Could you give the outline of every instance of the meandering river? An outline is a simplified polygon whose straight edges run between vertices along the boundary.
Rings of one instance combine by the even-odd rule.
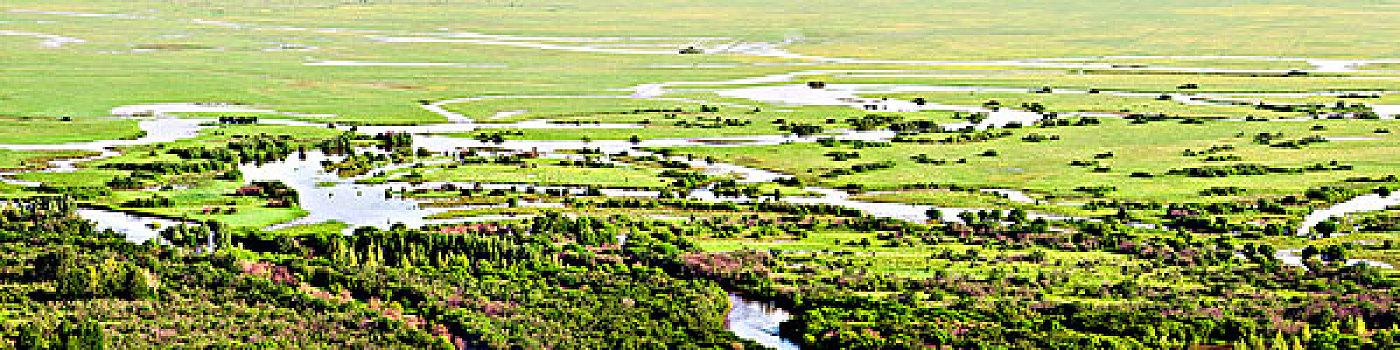
[[[304,158],[295,155],[284,161],[239,166],[247,181],[280,180],[300,193],[300,204],[307,216],[271,228],[336,220],[353,226],[386,227],[397,222],[414,226],[432,223],[506,219],[511,217],[493,216],[439,220],[427,218],[456,208],[425,207],[415,200],[385,194],[395,188],[433,188],[447,183],[403,184],[363,184],[322,171],[321,162],[339,157],[310,151]],[[361,126],[356,130],[363,133],[400,132],[415,134],[415,146],[441,153],[476,147],[488,147],[519,151],[542,152],[545,157],[579,157],[557,151],[583,148],[598,149],[608,154],[653,155],[641,149],[648,147],[738,147],[816,141],[821,138],[886,141],[895,136],[892,132],[839,130],[815,136],[766,135],[657,139],[639,141],[513,140],[496,143],[433,134],[447,132],[464,132],[487,128],[636,128],[642,125],[620,124],[568,125],[535,120],[506,124],[476,122],[473,118],[445,109],[446,104],[491,98],[580,98],[567,96],[489,96],[445,100],[422,105],[425,110],[447,117],[448,123],[414,126]],[[988,117],[977,123],[954,123],[946,127],[996,128],[1012,123],[1031,124],[1045,116],[1027,111],[862,98],[863,94],[920,91],[1020,91],[1024,90],[988,87],[945,87],[921,85],[828,85],[820,90],[797,84],[736,87],[710,90],[722,96],[764,102],[793,105],[838,105],[893,112],[940,110],[987,113]],[[82,163],[115,156],[119,147],[154,144],[192,138],[208,126],[209,119],[175,118],[172,114],[192,112],[235,112],[272,113],[310,120],[322,116],[278,111],[236,105],[197,103],[168,103],[114,107],[115,115],[142,116],[138,124],[144,135],[132,140],[107,140],[55,145],[0,145],[5,150],[83,150],[97,153],[91,157],[53,161],[43,172],[65,172],[78,170]],[[957,213],[982,208],[948,208],[902,203],[880,203],[852,200],[848,191],[810,186],[804,190],[816,196],[783,196],[780,201],[801,204],[829,204],[860,210],[874,216],[921,222],[929,220],[928,213],[936,213],[939,220],[958,221]],[[789,317],[783,310],[733,294],[726,327],[743,337],[777,349],[797,349],[796,345],[776,335],[777,324]],[[138,217],[118,212],[84,209],[77,212],[102,227],[115,229],[137,243],[157,237],[154,226],[177,224],[171,220]],[[660,98],[676,85],[741,85],[783,83],[804,75],[825,74],[823,70],[738,79],[725,82],[678,82],[640,85],[626,95],[582,97],[587,98]],[[1365,211],[1383,210],[1400,202],[1400,197],[1365,195],[1316,211],[1306,217],[1298,233],[1305,236],[1312,225],[1329,218]],[[751,167],[671,157],[712,174],[736,174],[745,183],[771,182],[791,175]],[[453,185],[520,190],[565,190],[575,194],[585,189],[576,187],[517,184],[453,183]],[[1207,98],[1226,99],[1234,96],[1170,94],[1179,103],[1216,104]],[[604,195],[616,197],[653,197],[658,192],[629,189],[602,189]],[[690,191],[688,197],[708,201],[750,201],[756,199],[720,197],[703,188]],[[1038,199],[1013,189],[985,189],[1017,202],[1035,203]],[[262,119],[263,123],[325,127],[321,123],[284,119]],[[1400,112],[1396,106],[1372,106],[1379,115],[1392,116]],[[1283,250],[1278,257],[1287,263],[1298,264],[1294,250]],[[16,180],[0,173],[0,181],[31,187],[39,183]],[[451,40],[495,40],[490,38],[458,37]],[[1138,97],[1143,94],[1127,92],[1101,92]],[[1326,62],[1328,70],[1350,66]],[[1072,218],[1033,214],[1038,217],[1062,220]],[[557,203],[523,203],[527,206],[549,206]],[[1036,62],[1024,65],[1058,65],[1063,63]],[[1089,93],[1085,91],[1064,90],[1050,93]],[[523,111],[513,111],[495,118],[514,116]],[[1390,265],[1368,262],[1383,268]]]

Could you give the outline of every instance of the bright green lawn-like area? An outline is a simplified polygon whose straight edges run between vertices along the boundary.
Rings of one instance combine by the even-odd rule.
[[[265,135],[288,135],[296,139],[316,139],[334,137],[345,132],[338,129],[306,126],[290,126],[259,124],[251,125],[227,125],[214,129],[203,130],[200,135],[194,138],[167,143],[167,147],[174,146],[183,146],[202,143],[216,145],[221,142],[227,142],[231,138]]]
[[[1113,214],[1113,210],[1085,210],[1077,206],[1057,205],[1048,203],[1040,204],[1019,203],[1011,201],[993,193],[924,189],[916,190],[886,191],[874,191],[854,196],[854,200],[891,203],[915,203],[947,208],[1020,208],[1031,212],[1061,215],[1075,217],[1087,217]],[[1040,196],[1033,194],[1033,198]]]
[[[1365,98],[1342,98],[1334,95],[1330,96],[1313,96],[1305,97],[1283,96],[1248,96],[1240,97],[1252,102],[1275,103],[1297,103],[1320,104],[1331,106],[1340,103],[1351,105],[1360,104],[1371,106],[1380,105],[1391,105],[1400,104],[1400,94],[1357,93]]]
[[[81,151],[20,151],[0,149],[0,169],[29,168],[47,166],[46,160],[64,158],[71,158],[85,156],[92,153]]]
[[[587,119],[608,119],[625,118],[630,119],[653,115],[653,113],[635,113],[639,109],[681,109],[690,113],[698,113],[701,103],[653,99],[607,98],[558,98],[490,98],[445,105],[446,109],[471,117],[482,123],[506,123],[534,119],[568,120]],[[497,114],[502,112],[512,112],[509,116]]]
[[[0,113],[46,116],[91,116],[108,114],[112,107],[146,103],[194,102],[234,102],[287,112],[339,115],[327,120],[394,124],[440,122],[442,117],[421,109],[418,101],[489,95],[550,95],[619,94],[611,91],[659,80],[721,80],[783,72],[793,68],[780,66],[750,67],[739,70],[681,70],[648,68],[654,64],[672,64],[742,62],[750,59],[739,57],[605,54],[455,43],[379,43],[361,35],[261,28],[229,28],[174,21],[48,16],[0,11],[0,20],[62,20],[50,26],[16,29],[70,35],[89,42],[48,49],[40,47],[38,41],[23,37],[0,37],[11,48],[0,52],[0,57],[10,64],[0,68],[0,96],[7,97]],[[219,49],[136,52],[128,50],[151,41],[148,37],[170,33],[191,33],[178,41]],[[320,60],[380,62],[444,62],[482,65],[461,67],[311,66],[305,64]],[[317,51],[262,51],[271,42],[296,41],[318,47]],[[302,23],[310,27],[322,23]]]
[[[1259,2],[1225,4],[1200,0],[1147,3],[1108,3],[1084,0],[1050,3],[1020,0],[1007,2],[941,1],[932,2],[878,1],[860,3],[858,12],[847,2],[828,0],[794,3],[748,0],[732,0],[700,3],[672,0],[641,3],[612,0],[583,2],[550,1],[517,3],[399,1],[376,4],[350,4],[329,0],[278,2],[240,0],[211,3],[182,3],[175,5],[119,1],[56,2],[33,0],[16,0],[5,5],[17,8],[137,13],[158,6],[161,16],[308,26],[430,30],[437,27],[494,34],[669,36],[697,35],[734,37],[750,40],[779,41],[785,38],[803,38],[792,49],[807,54],[884,58],[1054,57],[1112,55],[1254,55],[1277,56],[1399,56],[1395,43],[1400,26],[1390,20],[1398,10],[1388,4],[1364,1],[1267,3]]]
[[[777,129],[766,132],[758,132],[750,128],[737,129],[729,128],[712,129],[702,128],[648,127],[647,128],[607,129],[492,129],[471,133],[447,134],[450,136],[471,138],[480,135],[488,135],[501,134],[507,140],[627,140],[635,136],[642,140],[658,138],[688,138],[699,137],[752,135],[777,133]]]
[[[991,87],[1036,89],[1044,88],[1085,90],[1096,89],[1106,91],[1229,93],[1334,91],[1400,91],[1400,79],[1345,79],[1318,77],[1238,77],[1227,76],[1151,74],[1131,75],[1067,75],[1049,74],[1031,75],[1022,75],[983,77],[878,77],[868,76],[811,78],[820,79],[830,83],[865,84],[904,84]],[[1185,84],[1198,84],[1198,89],[1184,90],[1177,88]]]
[[[1002,107],[1017,109],[1024,109],[1023,104],[1038,103],[1046,107],[1047,112],[1079,112],[1161,114],[1185,117],[1228,118],[1245,118],[1251,116],[1262,118],[1306,117],[1303,113],[1276,112],[1245,106],[1193,105],[1168,100],[1160,100],[1150,97],[1127,97],[1101,93],[1097,94],[1046,94],[991,92],[934,92],[928,93],[873,94],[869,97],[885,97],[901,99],[923,98],[930,102],[955,105],[983,105],[994,100]]]
[[[490,129],[469,133],[444,134],[453,137],[475,138],[479,135],[489,136],[500,134],[505,140],[628,140],[635,136],[640,140],[675,138],[704,138],[713,137],[717,143],[747,141],[743,136],[759,136],[790,133],[779,129],[774,124],[755,125],[740,127],[705,128],[699,127],[654,126],[643,128],[605,128],[571,129]],[[828,133],[835,131],[830,129],[849,129],[849,125],[831,124]]]
[[[298,208],[273,208],[262,206],[248,206],[240,208],[238,213],[232,214],[204,215],[201,207],[134,209],[127,209],[134,211],[147,211],[154,214],[165,216],[186,217],[197,220],[212,220],[224,223],[230,226],[260,228],[293,220],[306,215],[306,211]]]
[[[517,165],[476,164],[453,167],[430,167],[399,170],[390,174],[389,181],[404,181],[410,179],[432,182],[445,181],[460,182],[509,183],[555,185],[569,185],[611,187],[647,188],[664,187],[669,181],[658,176],[657,170],[651,169],[627,167],[607,168],[590,168],[549,165],[558,164],[558,160],[535,160],[528,162],[535,167],[524,167]],[[414,172],[422,177],[413,177]]]
[[[703,211],[664,209],[609,208],[604,209],[571,207],[567,208],[513,207],[504,207],[500,208],[468,209],[450,210],[428,216],[429,219],[441,219],[464,218],[492,215],[522,216],[527,215],[544,215],[548,213],[559,213],[574,216],[605,217],[624,216],[636,217],[653,216],[679,220],[684,219],[731,215],[742,213],[746,215],[754,215],[762,217],[768,217],[773,215],[766,213]]]
[[[22,197],[26,195],[32,194],[32,192],[28,192],[25,186],[14,185],[6,183],[0,183],[0,193],[7,196],[18,197]]]
[[[1300,70],[1313,68],[1314,66],[1303,61],[1271,61],[1244,59],[1211,59],[1159,58],[1106,58],[1102,59],[1078,61],[1085,62],[1108,63],[1123,66],[1145,65],[1151,67],[1165,67],[1184,68],[1207,67],[1258,70],[1291,70],[1296,69]]]
[[[17,0],[5,3],[2,8],[109,13],[135,13],[156,18],[83,17],[0,11],[8,29],[70,36],[87,41],[45,49],[35,37],[5,36],[0,58],[9,64],[0,68],[0,113],[46,116],[97,116],[119,105],[171,102],[239,102],[282,111],[339,115],[335,121],[397,124],[442,121],[441,117],[419,108],[418,101],[496,95],[624,95],[637,84],[670,81],[717,81],[811,69],[854,66],[848,63],[811,66],[746,65],[796,60],[736,55],[658,55],[580,52],[469,43],[377,43],[371,36],[403,36],[438,31],[501,34],[591,36],[723,36],[743,40],[777,41],[796,37],[791,49],[800,53],[905,59],[1224,54],[1279,56],[1395,56],[1400,25],[1382,20],[1397,10],[1362,1],[1318,5],[1243,4],[1227,7],[1203,1],[1121,5],[1084,1],[1055,4],[1006,3],[877,1],[862,3],[860,15],[849,11],[849,4],[827,0],[797,4],[736,0],[700,4],[670,0],[643,4],[614,1],[522,3],[408,2],[351,5],[325,0],[288,3],[241,0],[202,4],[115,1],[58,1]],[[1027,86],[1076,86],[1166,91],[1192,77],[1044,77],[940,80],[945,83]],[[1214,78],[1201,82],[1204,91],[1231,90],[1370,89],[1396,86],[1392,82],[1304,78]],[[1298,63],[1215,59],[1109,59],[1113,62],[1183,65],[1295,67]],[[306,66],[319,60],[460,63],[463,67]],[[387,30],[375,34],[287,29],[280,26]],[[287,42],[316,47],[309,51],[264,51]],[[667,45],[690,44],[688,39],[620,40],[627,44],[651,42]],[[723,68],[669,69],[655,65],[739,64]],[[237,28],[179,20],[191,18],[242,23]],[[1188,28],[1162,32],[1161,24],[1196,23]],[[502,38],[510,42],[545,42],[537,38]],[[861,81],[873,78],[840,78],[835,81]]]
[[[641,125],[641,128],[602,128],[568,129],[561,124],[561,128],[484,128],[474,132],[446,134],[450,136],[474,138],[480,135],[499,135],[508,140],[625,140],[635,136],[641,139],[677,138],[729,137],[752,135],[786,134],[791,131],[780,130],[780,123],[818,125],[829,131],[851,128],[845,120],[871,114],[843,106],[763,106],[756,112],[751,108],[709,104],[719,108],[718,112],[698,112],[704,103],[663,103],[675,101],[612,99],[491,99],[450,105],[450,109],[472,116],[493,114],[506,108],[517,108],[531,112],[495,120],[480,120],[507,122],[531,119],[545,119],[562,122],[575,122]],[[935,111],[897,114],[907,120],[933,120],[941,122],[954,122],[951,112]],[[634,112],[640,108],[681,108],[682,112]],[[714,95],[686,94],[708,100]]]
[[[266,232],[276,233],[291,236],[302,236],[323,233],[339,233],[350,227],[346,224],[335,220],[321,223],[296,225]]]
[[[71,121],[63,121],[56,118],[21,118],[0,116],[0,144],[59,144],[99,140],[122,139],[133,139],[139,137],[142,133],[135,120],[100,119],[88,118],[75,118]],[[0,109],[4,109],[6,104],[0,102]]]
[[[676,152],[775,170],[798,176],[806,181],[832,185],[859,184],[876,189],[916,183],[957,184],[967,186],[1025,189],[1057,196],[1083,195],[1072,190],[1082,186],[1111,186],[1118,189],[1110,197],[1150,200],[1192,201],[1235,200],[1239,197],[1198,197],[1199,190],[1213,187],[1234,186],[1246,189],[1249,195],[1298,193],[1307,188],[1338,183],[1349,177],[1389,175],[1400,163],[1400,138],[1391,134],[1373,134],[1374,129],[1400,127],[1400,123],[1387,120],[1321,120],[1301,122],[1210,122],[1203,125],[1182,124],[1172,121],[1136,125],[1110,118],[1101,126],[1015,129],[1012,136],[994,141],[951,145],[898,145],[894,147],[857,150],[808,144],[722,148],[677,148]],[[1159,175],[1176,168],[1247,163],[1271,166],[1299,167],[1333,161],[1354,166],[1354,170],[1207,178],[1178,176],[1130,177],[1133,172],[1145,172]],[[1277,148],[1252,143],[1252,135],[1263,133],[1283,133],[1283,139],[1296,140],[1312,135],[1364,137],[1379,140],[1348,140],[1313,144],[1302,149]],[[895,168],[830,178],[818,176],[834,168],[878,161],[895,161]],[[1204,156],[1182,157],[1183,149],[1204,150],[1214,146],[1232,145],[1236,150],[1218,153],[1240,155],[1243,162],[1206,162]],[[1075,167],[1068,164],[1076,160],[1094,161],[1095,154],[1113,152],[1114,158],[1097,160],[1101,166],[1112,168],[1108,173],[1091,172],[1091,167]],[[918,164],[909,158],[920,153],[951,162],[946,165]],[[861,158],[839,162],[823,155],[831,151],[857,152]],[[1034,143],[1020,140],[1026,134],[1060,135],[1061,140]],[[985,150],[997,150],[999,157],[980,156]],[[1327,130],[1311,131],[1313,125],[1323,125]],[[967,164],[952,163],[966,158]]]
[[[100,169],[86,169],[80,171],[70,172],[48,173],[23,173],[15,174],[13,177],[20,180],[40,182],[54,186],[79,187],[105,187],[106,183],[116,177],[130,175],[129,171],[122,170]]]
[[[696,123],[716,118],[727,119],[752,120],[754,127],[766,127],[777,119],[813,122],[831,118],[842,118],[861,115],[859,111],[847,107],[833,106],[782,106],[760,103],[754,101],[721,97],[712,93],[689,92],[668,93],[666,98],[684,98],[688,101],[653,99],[601,98],[494,98],[450,104],[444,108],[472,117],[481,117],[477,122],[488,123],[507,123],[536,119],[588,122],[665,125],[672,125],[680,121]],[[491,119],[497,112],[522,111],[518,114]],[[717,108],[717,112],[701,112],[702,105]],[[645,109],[660,109],[663,111],[638,111]]]
[[[864,201],[885,202],[916,202],[945,207],[993,207],[1010,205],[1014,203],[991,193],[944,190],[940,189],[934,190],[880,191],[869,192],[853,198]]]
[[[1360,66],[1359,69],[1370,70],[1400,70],[1400,63],[1373,63]]]
[[[218,181],[199,188],[161,191],[158,194],[144,191],[115,191],[112,197],[102,199],[122,210],[171,217],[182,217],[200,221],[213,220],[233,226],[259,228],[291,220],[305,215],[306,211],[296,208],[274,208],[265,206],[266,201],[255,197],[246,197],[228,196],[240,183]],[[172,202],[172,206],[167,208],[137,208],[120,206],[121,204],[136,198],[149,198],[154,196],[169,198]],[[205,207],[222,209],[229,208],[236,208],[238,212],[230,214],[203,214]]]

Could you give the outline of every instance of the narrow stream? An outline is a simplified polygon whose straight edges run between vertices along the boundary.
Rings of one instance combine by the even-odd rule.
[[[1389,196],[1382,196],[1378,194],[1364,194],[1325,208],[1315,210],[1307,215],[1297,229],[1296,234],[1300,236],[1305,236],[1310,234],[1313,227],[1320,223],[1333,218],[1340,217],[1350,214],[1364,212],[1386,210],[1400,205],[1400,194],[1393,194]]]
[[[799,60],[757,64],[800,65],[823,63],[905,65],[909,66],[978,65],[1031,68],[1181,71],[1211,73],[1280,73],[1288,70],[1169,67],[1126,67],[1102,60],[1129,59],[1230,59],[1264,61],[1295,61],[1310,64],[1313,72],[1353,72],[1366,63],[1400,62],[1394,59],[1353,60],[1271,57],[1213,56],[1114,56],[985,61],[936,61],[880,60],[804,55],[783,48],[802,39],[792,38],[779,42],[744,42],[729,38],[673,38],[539,37],[458,32],[411,33],[339,28],[306,28],[196,19],[162,18],[144,15],[87,13],[9,9],[14,12],[48,15],[172,21],[202,24],[221,28],[299,31],[358,35],[388,47],[405,43],[451,43],[613,54],[676,55],[675,49],[629,42],[647,40],[695,42],[706,53],[760,56]],[[294,156],[287,161],[239,166],[248,180],[279,180],[300,192],[300,205],[309,215],[281,226],[335,220],[355,226],[386,226],[395,221],[415,226],[431,222],[424,217],[446,209],[421,207],[415,200],[384,196],[391,187],[411,187],[405,184],[363,185],[322,171],[319,161],[336,158],[313,152],[304,159]],[[415,145],[443,153],[466,147],[498,147],[520,151],[554,152],[563,149],[598,148],[608,153],[646,154],[639,147],[713,147],[771,145],[789,142],[812,142],[816,139],[773,135],[696,139],[659,139],[633,143],[618,141],[511,141],[488,144],[469,139],[430,136],[426,133],[476,130],[480,128],[631,128],[639,125],[566,125],[532,121],[509,124],[477,124],[472,119],[444,108],[446,104],[486,98],[475,97],[440,101],[421,106],[427,111],[444,116],[450,123],[410,127],[360,127],[360,132],[406,131],[417,134]],[[795,105],[844,105],[868,110],[891,111],[938,110],[989,113],[980,123],[956,123],[947,126],[984,129],[1013,123],[1030,124],[1042,118],[1040,114],[1023,111],[861,98],[860,94],[889,92],[996,91],[1025,91],[1021,89],[906,85],[830,85],[821,90],[795,84],[710,90],[722,96]],[[146,135],[136,140],[111,140],[61,145],[0,145],[0,148],[23,150],[84,150],[98,152],[97,156],[51,162],[51,167],[40,172],[67,172],[77,170],[80,163],[116,156],[115,147],[167,142],[196,136],[206,120],[159,118],[177,112],[231,112],[270,113],[310,119],[323,116],[221,104],[169,103],[117,107],[112,112],[117,115],[144,115],[158,117],[139,122]],[[725,327],[739,336],[779,350],[798,349],[796,344],[777,336],[777,325],[791,316],[770,304],[732,294]],[[805,190],[821,194],[816,197],[783,197],[789,203],[832,204],[857,209],[873,215],[922,222],[930,210],[937,210],[944,220],[957,220],[956,212],[974,210],[894,203],[874,203],[850,200],[850,193],[836,189],[813,187]],[[118,212],[82,209],[76,213],[101,227],[124,232],[133,243],[159,238],[152,222],[165,226],[177,224],[170,220],[138,217]],[[738,79],[722,82],[676,82],[638,85],[627,95],[600,98],[660,98],[672,86],[756,85],[792,82],[802,76],[822,75],[836,71],[807,71]],[[1305,236],[1317,222],[1355,212],[1381,210],[1400,202],[1400,198],[1366,195],[1308,214],[1298,233]],[[352,69],[356,66],[437,66],[449,68],[505,69],[505,65],[490,63],[434,62],[377,62],[311,59],[306,63],[307,69]],[[686,160],[690,164],[713,174],[739,174],[746,183],[770,182],[790,175],[732,164],[714,164]],[[0,35],[22,35],[42,39],[39,45],[56,49],[83,39],[51,34],[0,30]],[[1194,105],[1221,104],[1209,98],[1231,98],[1223,94],[1166,94],[1173,102]],[[1034,203],[1036,199],[1014,190],[987,189],[1018,203]],[[836,137],[870,140],[888,140],[892,134],[844,132]],[[605,188],[605,196],[654,196],[656,192]],[[843,71],[878,77],[911,76],[920,72],[875,71]],[[716,201],[742,201],[736,198],[718,198],[702,189],[690,193],[693,198]],[[1375,112],[1385,117],[1400,114],[1400,106],[1374,105]],[[1282,250],[1278,257],[1288,263],[1297,263],[1297,250]],[[1102,92],[1121,96],[1150,98],[1161,94],[1122,92]],[[0,181],[31,187],[38,183],[13,180],[0,173]],[[1316,96],[1327,92],[1298,94],[1246,94],[1250,96]],[[308,122],[265,120],[283,125],[318,125]],[[480,184],[484,187],[526,188],[532,185]],[[721,69],[741,66],[737,64],[688,67]],[[1375,77],[1327,77],[1331,79],[1371,79]],[[1064,90],[1050,93],[1089,93],[1085,91]],[[497,114],[494,118],[511,117],[514,113]],[[411,185],[415,188],[442,184]]]
[[[437,136],[432,133],[475,131],[484,128],[636,128],[644,126],[627,124],[572,125],[533,120],[506,124],[484,124],[444,108],[446,104],[491,98],[661,98],[671,86],[757,85],[790,82],[802,76],[827,74],[833,71],[807,71],[738,79],[721,82],[676,82],[638,85],[625,96],[512,96],[459,98],[421,105],[426,110],[449,119],[449,123],[415,126],[360,126],[360,133],[405,132],[415,134],[415,145],[436,152],[450,152],[473,147],[493,147],[510,150],[542,152],[548,157],[571,157],[556,151],[581,148],[599,149],[608,154],[651,155],[640,148],[649,147],[725,147],[771,145],[795,142],[815,142],[821,138],[886,141],[895,135],[887,131],[860,132],[845,130],[817,136],[762,135],[644,140],[639,142],[559,140],[484,142],[473,139]],[[343,222],[352,226],[386,227],[397,222],[414,227],[430,223],[509,219],[501,216],[433,220],[426,217],[457,208],[425,208],[416,200],[385,195],[393,188],[421,188],[444,183],[367,185],[324,172],[319,162],[338,158],[310,151],[305,158],[294,155],[284,161],[239,166],[247,181],[281,181],[297,191],[306,216],[271,228],[329,221]],[[726,97],[791,105],[837,105],[869,110],[904,112],[932,110],[987,113],[988,117],[977,123],[952,123],[946,127],[988,129],[1014,123],[1027,125],[1043,119],[1043,114],[1004,108],[997,109],[929,103],[921,104],[901,100],[861,98],[862,94],[903,92],[986,91],[1026,91],[1021,89],[892,84],[879,85],[833,84],[817,90],[800,83],[704,90]],[[260,109],[237,105],[202,103],[168,103],[114,107],[114,115],[155,117],[141,119],[138,126],[147,134],[135,140],[108,140],[56,145],[0,145],[5,150],[83,150],[97,152],[98,156],[51,162],[51,167],[38,172],[66,172],[78,169],[78,163],[116,156],[112,148],[174,141],[196,137],[210,119],[167,118],[168,114],[186,112],[271,113],[312,120],[326,116]],[[791,316],[770,304],[732,294],[725,327],[740,337],[777,349],[798,349],[796,344],[777,336],[777,325]],[[848,192],[831,188],[807,187],[819,196],[784,196],[781,201],[799,204],[831,204],[859,210],[875,216],[919,222],[927,221],[929,212],[946,221],[958,221],[957,213],[981,208],[948,208],[902,203],[879,203],[851,200]],[[521,46],[541,49],[623,53],[673,54],[672,50],[613,49],[548,43],[504,42],[494,36],[459,34],[427,38],[377,37],[383,42],[431,41]],[[82,209],[76,213],[100,226],[123,232],[133,243],[159,238],[151,224],[174,225],[175,221],[140,217],[118,212]],[[1329,218],[1362,211],[1381,210],[1400,202],[1400,198],[1366,195],[1308,214],[1298,234],[1307,234],[1312,225]],[[774,46],[733,44],[719,50],[754,55],[846,63],[884,63],[923,65],[966,64],[970,62],[873,61],[797,55]],[[715,163],[672,157],[713,174],[738,174],[745,183],[771,182],[791,175],[733,164]],[[1117,69],[1106,63],[1024,60],[984,62],[995,65],[1033,67]],[[1220,104],[1204,98],[1230,98],[1224,94],[1168,94],[1174,101],[1185,104]],[[1321,71],[1350,71],[1359,61],[1310,61]],[[1013,189],[986,189],[1016,202],[1033,203],[1037,200]],[[603,194],[616,197],[655,196],[657,192],[606,188]],[[717,197],[703,189],[689,193],[693,198],[711,201],[745,201],[753,199]],[[264,119],[267,124],[320,126],[324,124],[296,120]],[[1400,115],[1400,106],[1376,105],[1373,110],[1384,116]],[[1317,96],[1333,92],[1289,94],[1240,94],[1250,96]],[[551,186],[500,184],[480,184],[486,186],[545,189]],[[1280,251],[1279,259],[1296,264],[1296,250]],[[1161,94],[1122,92],[1101,92],[1132,97],[1154,97]],[[0,173],[0,181],[29,186],[38,184],[10,179]],[[358,65],[324,60],[320,65]],[[1035,214],[1031,216],[1062,220],[1071,218]],[[1352,259],[1377,266],[1392,267],[1384,263]],[[494,117],[510,117],[521,112],[513,110]],[[1065,90],[1049,93],[1090,93],[1085,91]],[[445,65],[456,68],[463,64],[450,63]],[[540,203],[528,205],[551,206],[556,204]]]
[[[294,157],[286,161],[240,167],[248,180],[280,180],[302,193],[302,207],[310,213],[288,225],[335,220],[358,226],[384,227],[396,221],[416,226],[432,221],[423,218],[448,209],[419,207],[416,201],[396,198],[385,198],[384,191],[396,185],[358,185],[322,171],[319,162],[332,158],[313,152],[305,160]],[[845,131],[837,134],[802,137],[783,135],[762,135],[693,139],[654,139],[635,143],[623,141],[521,140],[494,143],[465,138],[423,135],[447,127],[469,129],[479,125],[467,119],[456,123],[411,127],[373,127],[370,132],[405,131],[420,134],[415,140],[416,145],[437,152],[446,152],[473,147],[494,147],[519,151],[538,151],[550,156],[571,156],[548,153],[566,149],[595,148],[610,153],[627,152],[634,155],[647,155],[640,147],[724,147],[780,144],[791,142],[812,142],[825,137],[866,140],[887,140],[893,133],[879,131],[867,132]],[[54,161],[46,172],[67,172],[75,170],[78,163],[117,155],[110,147],[168,142],[197,136],[207,119],[158,118],[143,119],[139,125],[147,134],[136,140],[111,140],[55,145],[0,145],[0,148],[27,150],[63,149],[97,151],[99,155],[85,158]],[[929,219],[926,214],[932,209],[940,210],[942,221],[957,221],[957,213],[981,208],[938,208],[931,206],[900,203],[879,203],[850,200],[847,192],[831,188],[810,187],[805,190],[822,195],[818,197],[787,196],[782,201],[799,204],[831,204],[861,210],[876,216],[919,222]],[[1304,235],[1311,225],[1331,217],[1359,211],[1380,210],[1400,200],[1366,195],[1330,208],[1322,209],[1308,216],[1299,233]],[[714,163],[671,157],[715,174],[741,174],[741,182],[758,183],[789,177],[780,173],[732,164]],[[170,110],[179,110],[232,107],[204,104],[165,104],[153,108],[157,114]],[[1014,190],[988,189],[1018,202],[1034,202],[1032,198]],[[318,123],[290,120],[268,119],[268,124],[322,126]],[[609,189],[604,194],[619,196],[644,196],[648,194],[629,190]],[[738,198],[717,198],[702,191],[693,193],[695,198],[722,201],[744,201]],[[6,179],[11,183],[32,185],[36,183]],[[549,127],[570,128],[576,126],[560,124]],[[333,186],[317,186],[322,182],[333,182]],[[1063,217],[1040,215],[1052,219],[1069,219]],[[141,110],[129,105],[122,110]]]

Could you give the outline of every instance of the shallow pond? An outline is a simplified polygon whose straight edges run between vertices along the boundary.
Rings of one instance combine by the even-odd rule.
[[[738,294],[730,293],[729,298],[731,308],[726,316],[725,327],[739,337],[756,342],[773,349],[782,350],[794,350],[799,349],[798,345],[778,335],[779,324],[791,318],[788,312],[775,306],[771,303],[746,298]]]
[[[343,222],[353,227],[364,226],[387,228],[394,223],[402,223],[414,227],[427,223],[426,216],[445,211],[439,208],[420,208],[417,201],[398,197],[386,197],[385,193],[391,188],[405,186],[357,184],[324,171],[320,162],[324,160],[335,160],[341,157],[323,155],[319,152],[308,152],[307,157],[303,158],[293,155],[286,160],[261,164],[246,164],[239,167],[246,181],[280,181],[298,192],[300,208],[308,212],[305,216],[282,225],[271,227],[275,229],[299,224],[310,224],[331,221]],[[334,186],[319,186],[324,182],[334,182]]]
[[[180,222],[168,219],[138,216],[122,212],[94,209],[76,209],[75,214],[94,223],[97,229],[111,229],[117,232],[124,234],[127,240],[134,243],[143,243],[151,239],[164,240],[159,237],[159,231],[164,228],[181,224]]]

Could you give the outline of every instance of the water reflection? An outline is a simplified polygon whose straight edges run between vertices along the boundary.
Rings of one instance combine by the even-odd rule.
[[[324,171],[321,165],[322,160],[339,160],[342,156],[330,156],[317,152],[308,152],[306,157],[291,156],[287,160],[257,164],[246,164],[239,167],[246,181],[280,181],[299,193],[299,207],[307,212],[306,216],[281,225],[269,227],[273,229],[296,225],[335,221],[346,223],[352,227],[365,226],[387,228],[394,223],[403,223],[414,228],[427,223],[426,216],[446,211],[440,208],[421,208],[416,201],[386,194],[393,186],[385,184],[357,184]],[[319,183],[334,183],[330,186],[323,186]]]
[[[159,232],[166,227],[180,225],[178,221],[168,219],[137,216],[122,212],[93,209],[75,209],[76,215],[93,222],[98,230],[109,229],[125,235],[127,241],[134,243],[143,243],[154,238],[159,242],[164,241],[160,237]]]
[[[767,347],[780,350],[793,350],[800,349],[798,345],[778,335],[779,324],[791,318],[788,312],[775,306],[771,303],[748,299],[740,295],[731,293],[729,297],[731,308],[726,317],[725,327],[739,337],[756,342]]]

